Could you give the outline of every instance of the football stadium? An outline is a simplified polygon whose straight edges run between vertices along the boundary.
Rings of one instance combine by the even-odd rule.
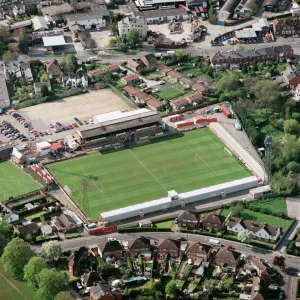
[[[97,151],[72,159],[47,165],[48,169],[58,182],[67,192],[80,209],[93,220],[101,219],[108,223],[172,207],[178,206],[204,199],[257,186],[258,180],[251,172],[221,141],[210,128],[203,128],[194,131],[190,131],[179,137],[166,139],[135,147],[103,153]],[[82,200],[88,200],[88,212]],[[100,131],[97,129],[97,138]]]

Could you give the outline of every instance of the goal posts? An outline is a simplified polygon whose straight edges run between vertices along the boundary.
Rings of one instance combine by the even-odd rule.
[[[233,155],[231,151],[226,147],[224,147],[224,151],[228,154],[230,154],[228,155],[232,157]]]

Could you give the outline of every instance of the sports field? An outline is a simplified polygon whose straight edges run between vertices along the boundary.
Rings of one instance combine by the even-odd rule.
[[[234,156],[224,150],[224,145],[210,129],[204,127],[203,129],[187,133],[182,137],[172,139],[147,145],[106,154],[95,152],[88,155],[69,160],[48,165],[47,167],[64,188],[66,184],[72,191],[72,198],[82,208],[83,197],[82,190],[82,179],[87,179],[89,185],[88,190],[89,210],[91,219],[98,219],[98,213],[143,202],[167,196],[167,192],[173,189],[180,193],[251,176],[250,170],[236,160]]]
[[[30,192],[39,189],[39,186],[33,181],[25,175],[15,166],[9,161],[0,162],[0,202],[10,199],[8,198],[14,196],[19,196]]]

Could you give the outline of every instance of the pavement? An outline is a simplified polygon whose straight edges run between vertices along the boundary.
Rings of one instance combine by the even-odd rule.
[[[83,246],[93,246],[106,241],[110,238],[115,238],[121,241],[127,241],[138,237],[142,234],[152,240],[156,240],[170,238],[176,239],[182,237],[186,238],[188,242],[197,242],[208,243],[210,237],[198,235],[173,232],[144,232],[142,233],[128,233],[122,234],[118,233],[114,233],[98,236],[86,236],[74,239],[61,241],[61,245],[64,250],[74,249]],[[250,246],[233,241],[229,241],[218,238],[222,244],[226,245],[230,244],[234,246],[237,251],[246,255],[254,255],[259,258],[268,260],[269,263],[272,263],[275,256],[282,255],[285,257],[286,266],[288,270],[286,274],[284,274],[285,286],[286,299],[291,300],[295,300],[296,290],[296,284],[298,277],[297,275],[300,267],[300,258],[296,257],[291,257],[284,254],[268,250]],[[41,251],[41,246],[32,246],[37,253]]]

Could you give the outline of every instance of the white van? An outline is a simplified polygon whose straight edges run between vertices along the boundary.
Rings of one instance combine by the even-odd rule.
[[[220,243],[221,242],[215,239],[209,239],[209,244],[215,246],[222,246],[222,244]]]
[[[88,60],[90,61],[94,61],[98,60],[98,57],[96,56],[91,56],[93,57],[89,57]]]

